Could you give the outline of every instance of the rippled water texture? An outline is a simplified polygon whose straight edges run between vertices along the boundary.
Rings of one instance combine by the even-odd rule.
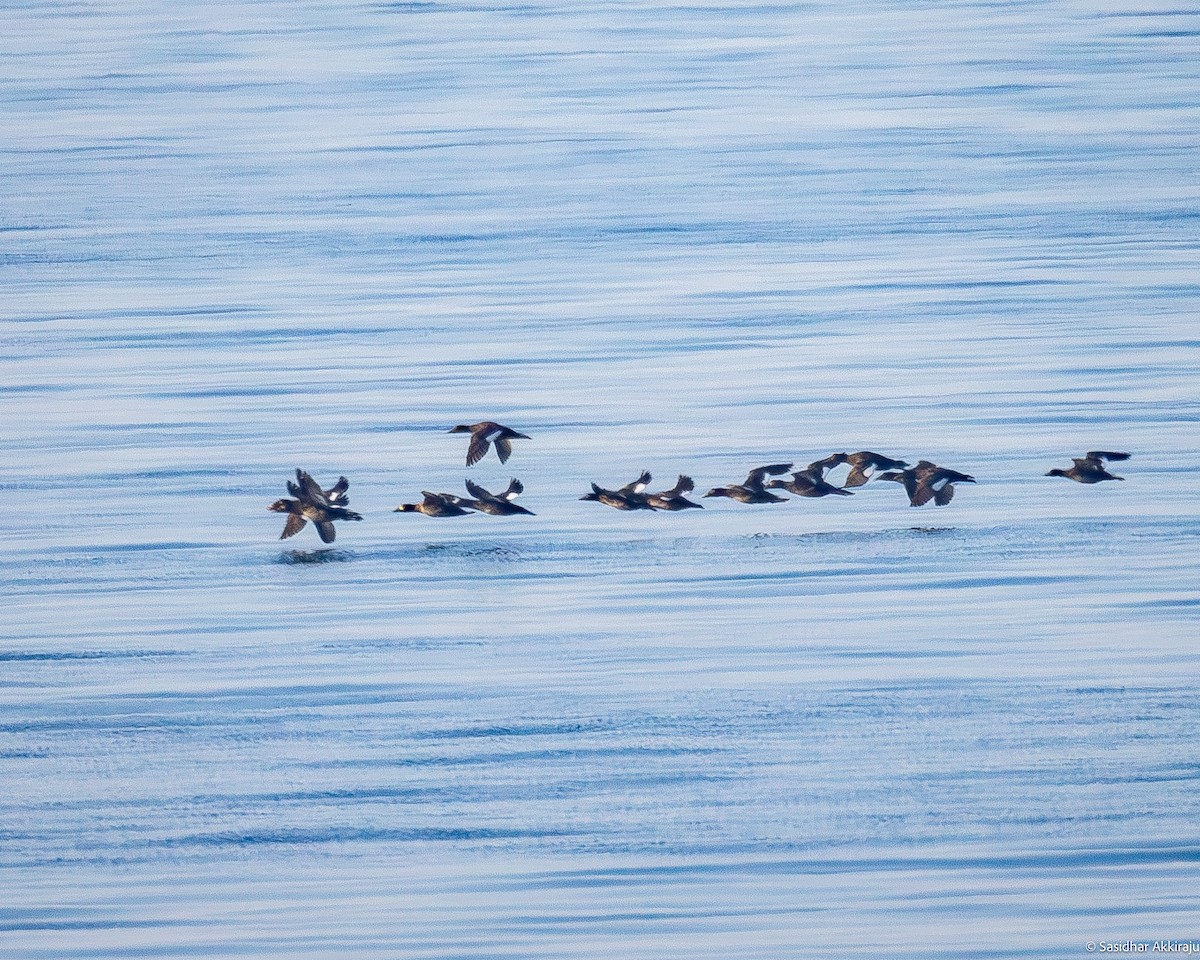
[[[791,958],[1064,958],[1131,941],[1200,940],[1197,643],[1200,633],[1200,273],[1200,13],[1169,3],[620,3],[28,2],[7,5],[0,40],[0,477],[8,505],[0,532],[0,957]],[[619,513],[578,499],[593,481],[617,487],[649,468],[663,488],[685,471],[701,493],[765,464],[862,449],[933,460],[976,476],[947,507],[910,508],[898,486],[875,481],[850,496],[752,507],[715,499],[680,514]],[[328,484],[345,473],[361,523],[342,522],[330,548],[309,528],[281,543],[282,516],[266,512],[298,465]],[[495,491],[519,476],[532,517],[431,518],[391,512],[426,489],[459,492],[467,475]],[[465,438],[445,431],[487,417],[529,433],[509,460],[464,468]],[[1129,450],[1120,482],[1086,487],[1043,475],[1089,449]]]

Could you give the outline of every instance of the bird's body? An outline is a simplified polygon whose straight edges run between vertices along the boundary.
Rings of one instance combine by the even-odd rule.
[[[524,489],[523,485],[514,477],[505,491],[499,494],[493,494],[467,478],[465,482],[466,489],[476,499],[460,501],[462,504],[477,511],[493,515],[507,515],[518,514],[533,515],[533,512],[513,502]]]
[[[334,521],[362,521],[362,516],[345,508],[349,501],[346,493],[350,484],[343,475],[330,490],[323,490],[311,475],[300,469],[296,469],[296,482],[288,480],[287,488],[296,499],[281,498],[269,505],[267,510],[288,514],[281,539],[287,539],[302,531],[309,521],[313,522],[322,541],[326,543],[334,543],[336,536]]]
[[[644,471],[637,479],[616,490],[606,489],[592,482],[592,492],[579,498],[581,500],[598,502],[616,509],[628,511],[635,510],[650,510],[654,509],[649,503],[644,491],[652,478],[650,473]]]
[[[768,475],[777,476],[785,473],[791,469],[792,463],[770,465],[756,468],[750,472],[745,483],[713,488],[703,497],[724,497],[746,504],[773,503],[786,502],[787,498],[778,496],[765,489],[764,481]]]
[[[278,499],[267,508],[271,511],[287,513],[288,517],[280,539],[287,539],[302,531],[310,519],[314,524],[322,541],[326,543],[334,543],[336,536],[333,520],[362,521],[362,516],[345,508],[319,505],[307,501],[294,499]]]
[[[497,455],[501,463],[506,463],[512,451],[510,440],[531,438],[508,427],[492,421],[485,421],[469,425],[461,424],[452,428],[448,433],[467,433],[471,435],[466,458],[466,466],[472,466],[486,455],[490,447],[494,446]]]
[[[774,479],[766,483],[765,487],[769,489],[781,489],[801,497],[817,498],[831,495],[852,496],[852,492],[836,486],[823,479],[821,466],[814,464],[804,470],[793,473],[791,480]]]
[[[583,495],[579,500],[590,501],[595,501],[614,508],[627,511],[644,509],[648,510],[653,509],[643,496],[602,488],[593,482],[591,493]]]
[[[422,501],[418,503],[402,504],[392,512],[417,512],[432,517],[443,517],[467,515],[471,510],[463,499],[451,494],[435,493],[427,491],[422,491]]]
[[[1047,472],[1045,476],[1060,476],[1085,484],[1092,484],[1108,480],[1125,480],[1107,471],[1104,464],[1105,461],[1120,461],[1129,459],[1130,454],[1107,451],[1088,451],[1083,458],[1073,458],[1073,465],[1069,470],[1053,469]]]
[[[703,508],[703,506],[686,498],[685,494],[694,490],[694,483],[691,477],[680,474],[674,487],[660,492],[646,495],[645,500],[654,510],[675,511],[692,508]]]
[[[902,471],[892,471],[881,473],[877,479],[899,482],[903,485],[910,500],[910,506],[921,506],[933,500],[936,505],[943,506],[949,503],[954,497],[954,482],[976,482],[974,478],[966,474],[936,465],[929,461],[921,460],[916,466]]]

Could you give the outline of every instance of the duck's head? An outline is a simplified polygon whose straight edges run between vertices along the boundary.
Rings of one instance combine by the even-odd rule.
[[[702,496],[706,498],[715,497],[729,497],[729,492],[727,487],[718,487],[716,488],[712,488]]]
[[[453,434],[464,433],[468,433],[472,432],[472,426],[460,424],[453,427],[448,433]]]
[[[285,499],[278,499],[266,508],[270,512],[292,512],[292,506],[296,501]]]
[[[875,479],[888,481],[903,482],[904,478],[903,473],[896,471],[889,471],[878,474]]]
[[[417,504],[402,504],[395,508],[393,512],[417,512]]]

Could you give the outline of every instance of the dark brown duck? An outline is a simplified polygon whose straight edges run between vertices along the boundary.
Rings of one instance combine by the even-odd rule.
[[[702,509],[703,505],[687,499],[685,494],[694,491],[694,483],[691,477],[680,474],[675,485],[671,488],[657,493],[646,494],[645,499],[653,510],[674,511],[692,508]]]
[[[505,463],[511,454],[512,450],[510,440],[531,438],[508,427],[492,421],[484,421],[469,425],[460,424],[452,428],[449,433],[467,433],[471,435],[466,458],[466,466],[472,466],[486,455],[490,447],[494,446],[497,455],[501,463]]]
[[[519,480],[512,478],[506,490],[498,494],[494,494],[469,479],[465,480],[466,489],[474,499],[459,501],[462,505],[483,513],[494,515],[512,515],[517,514],[534,515],[532,511],[513,502],[525,489]]]
[[[296,499],[280,498],[268,506],[269,511],[288,514],[280,539],[287,539],[302,531],[309,521],[313,522],[322,541],[326,543],[333,543],[337,537],[333,521],[362,521],[362,516],[345,508],[349,501],[346,494],[350,482],[343,476],[328,490],[324,490],[306,471],[296,469],[296,482],[288,480],[287,487]]]
[[[929,461],[921,460],[916,466],[899,472],[891,471],[879,474],[878,479],[899,482],[904,486],[910,500],[910,505],[915,507],[924,505],[932,499],[937,506],[944,506],[953,499],[955,493],[953,484],[959,482],[976,483],[974,478],[963,473],[939,466]]]
[[[1105,467],[1105,461],[1122,461],[1130,458],[1130,454],[1126,453],[1106,451],[1089,451],[1081,458],[1073,458],[1073,466],[1066,470],[1054,468],[1044,475],[1064,477],[1085,484],[1093,484],[1108,480],[1124,480],[1124,478],[1110,473]]]
[[[437,493],[422,491],[422,501],[418,503],[402,504],[395,508],[393,512],[417,512],[432,517],[445,517],[466,515],[472,511],[465,500],[451,494]]]
[[[644,492],[652,477],[649,472],[644,471],[637,479],[616,490],[606,489],[592,482],[592,492],[579,498],[580,500],[598,502],[616,509],[628,511],[633,510],[650,510],[654,509],[648,502]]]
[[[795,472],[790,480],[775,479],[765,483],[767,489],[781,489],[801,497],[817,498],[831,495],[852,496],[852,492],[833,485],[823,478],[819,461],[804,470]]]
[[[744,483],[712,488],[704,497],[724,497],[746,504],[773,503],[786,502],[787,498],[778,496],[765,489],[764,482],[768,475],[777,476],[787,472],[793,467],[792,462],[759,467],[751,470]]]

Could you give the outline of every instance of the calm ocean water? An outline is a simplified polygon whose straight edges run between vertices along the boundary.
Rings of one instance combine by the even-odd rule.
[[[0,958],[587,958],[1070,957],[1158,939],[1200,944],[1200,699],[1196,692],[1200,621],[1200,13],[1171,3],[584,3],[22,2],[6,6],[0,49],[0,479],[10,505],[0,529]],[[617,487],[649,468],[663,488],[686,471],[702,492],[763,464],[864,448],[947,464],[977,476],[948,507],[910,508],[898,486],[872,483],[848,497],[753,507],[717,500],[681,514],[623,514],[577,500],[592,480]],[[282,518],[265,510],[298,466],[329,483],[344,473],[363,523],[342,523],[330,549],[309,529],[281,544]],[[535,517],[433,519],[391,512],[424,489],[461,491],[466,476],[496,490],[517,475]],[[463,467],[465,439],[446,430],[487,417],[529,433],[509,462]],[[1131,451],[1120,482],[1087,487],[1042,475],[1092,448]]]

